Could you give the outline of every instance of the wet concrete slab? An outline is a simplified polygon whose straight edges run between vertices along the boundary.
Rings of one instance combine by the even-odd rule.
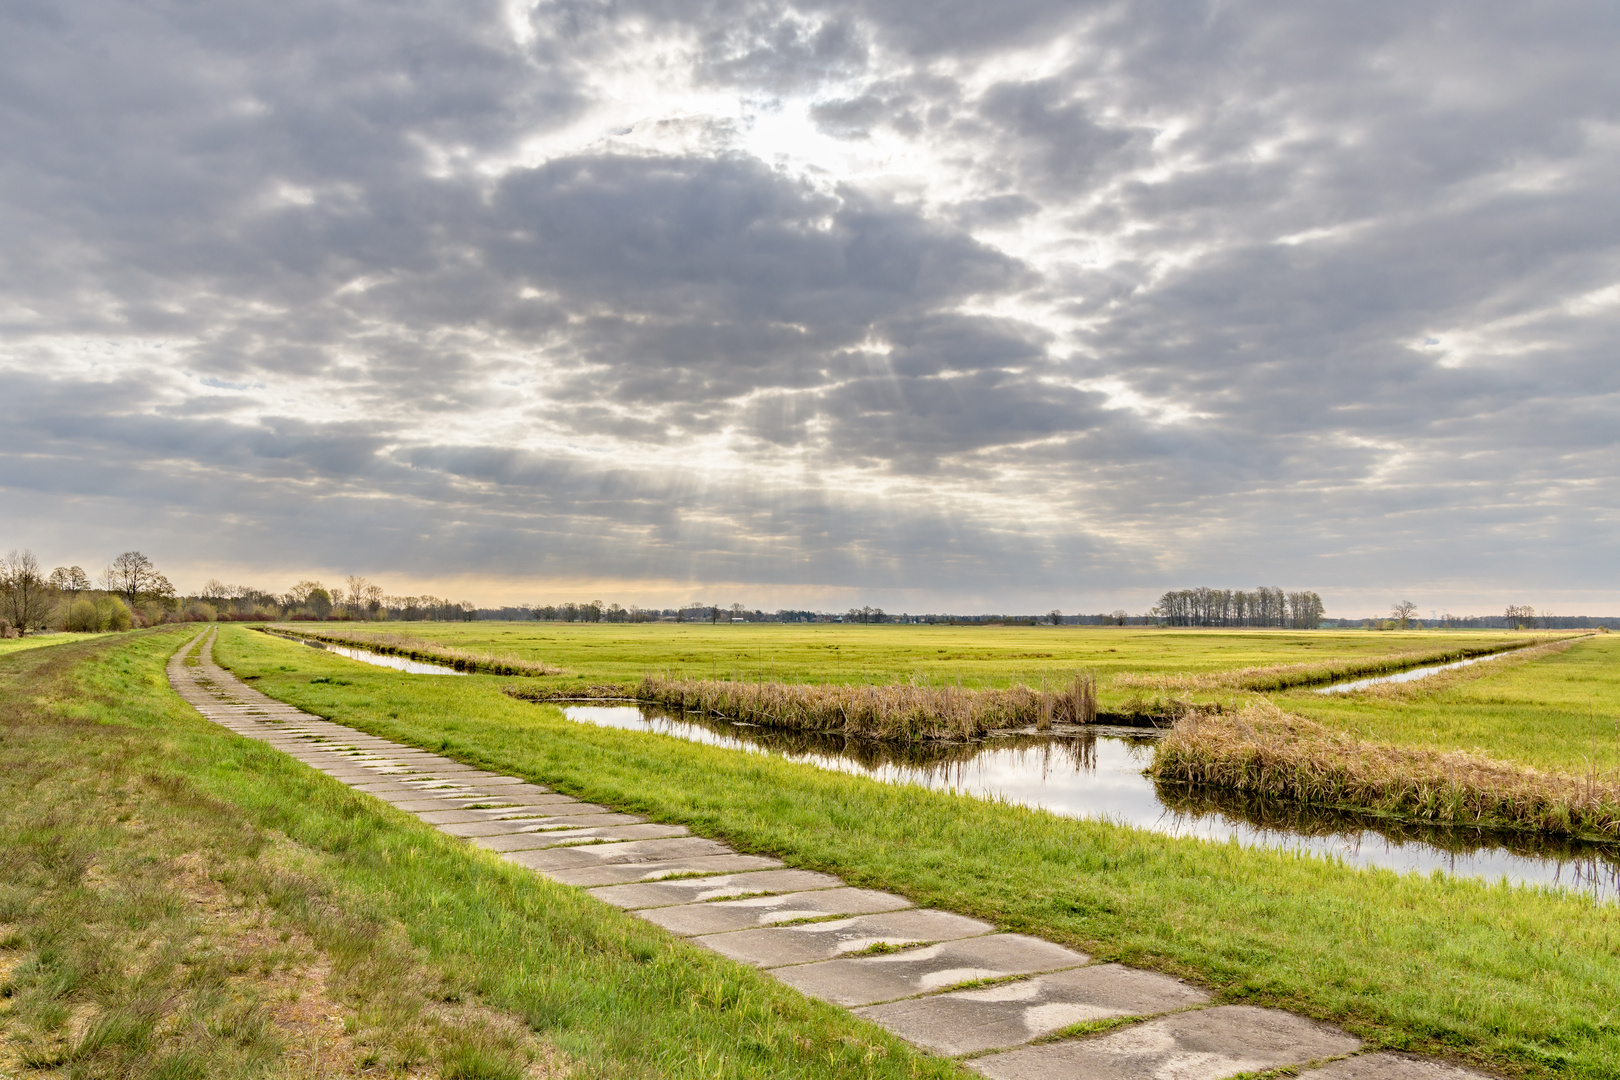
[[[788,968],[773,973],[782,981],[811,996],[844,1006],[857,1006],[939,991],[971,981],[1051,971],[1087,963],[1088,956],[1039,939],[1017,934],[999,934],[941,943],[891,954],[828,961]]]
[[[927,908],[911,910],[794,926],[747,930],[697,937],[691,939],[730,958],[768,968],[823,961],[876,946],[903,946],[985,935],[994,929],[989,923]]]
[[[766,870],[782,867],[780,860],[762,856],[734,854],[723,854],[636,864],[613,864],[585,867],[544,869],[531,867],[560,883],[585,887],[637,882],[649,882],[668,877],[691,875],[708,875]],[[518,852],[505,855],[506,859],[527,866],[529,858],[543,853]]]
[[[803,870],[768,870],[658,883],[642,883],[601,887],[591,890],[591,895],[612,905],[627,909],[635,909],[674,906],[758,894],[783,893],[842,887],[842,881],[834,876]]]
[[[674,933],[685,936],[719,933],[829,916],[849,916],[894,911],[912,907],[911,902],[903,897],[871,890],[844,887],[830,889],[730,900],[703,902],[676,907],[656,908],[639,912],[641,917]]]
[[[607,844],[579,846],[533,852],[524,857],[523,864],[538,870],[565,870],[619,863],[633,864],[671,861],[679,859],[734,854],[730,848],[715,841],[692,837],[653,839]]]
[[[576,845],[600,840],[619,841],[640,841],[688,837],[690,831],[683,826],[654,823],[574,829],[520,832],[471,838],[470,842],[476,846],[496,852],[511,852],[552,848],[564,845]]]
[[[1223,1080],[1238,1073],[1279,1068],[1352,1053],[1359,1048],[1361,1041],[1341,1031],[1286,1012],[1249,1006],[1226,1006],[1177,1014],[1120,1029],[1100,1036],[1026,1047],[970,1060],[970,1067],[993,1080],[1139,1080],[1144,1077],[1173,1077],[1177,1080]]]
[[[1355,1056],[1331,1063],[1319,1069],[1309,1070],[1300,1073],[1300,1080],[1495,1080],[1486,1074],[1437,1061],[1406,1054],[1385,1051]]]
[[[646,820],[635,815],[610,813],[566,816],[495,818],[480,816],[478,811],[442,812],[443,813],[466,813],[472,820],[462,822],[436,822],[436,827],[449,835],[464,837],[488,836],[519,832],[531,832],[552,829],[578,829],[643,824]]]
[[[856,1013],[876,1023],[905,1040],[944,1055],[951,1056],[1017,1046],[1079,1022],[1130,1016],[1151,1016],[1207,1003],[1210,997],[1204,990],[1164,975],[1108,964],[1078,968],[980,988],[927,996],[856,1009]]]

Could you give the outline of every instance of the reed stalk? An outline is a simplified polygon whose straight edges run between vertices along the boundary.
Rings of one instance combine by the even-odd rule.
[[[991,731],[1028,727],[1046,730],[1053,724],[1090,724],[1097,720],[1095,675],[1081,672],[1065,690],[1047,691],[1021,685],[1003,689],[964,689],[959,687],[822,685],[682,679],[645,675],[635,696],[661,705],[775,728],[832,733],[868,739],[906,740],[975,738]]]
[[[1318,725],[1261,700],[1234,714],[1195,714],[1179,720],[1158,747],[1150,773],[1160,780],[1223,788],[1257,797],[1376,812],[1443,824],[1532,829],[1555,834],[1620,838],[1620,774],[1595,772],[1580,776],[1550,772],[1498,761],[1479,754],[1404,747],[1371,742]]]

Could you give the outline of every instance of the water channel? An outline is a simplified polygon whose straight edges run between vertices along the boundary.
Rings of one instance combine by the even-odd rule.
[[[1424,873],[1441,870],[1454,875],[1570,889],[1608,902],[1620,898],[1620,846],[1516,833],[1430,826],[1323,811],[1290,803],[1252,801],[1224,792],[1157,783],[1143,772],[1151,762],[1156,735],[1145,729],[1091,726],[1044,734],[1008,734],[970,743],[893,744],[768,729],[648,706],[565,704],[562,711],[572,721],[664,735],[745,752],[774,754],[829,770],[1039,808],[1065,816],[1108,820],[1168,835],[1304,852],[1358,866]]]
[[[361,648],[344,646],[297,637],[303,644],[367,663],[413,674],[466,675],[445,665],[413,660],[405,657],[374,652]]]
[[[1316,693],[1326,694],[1351,692],[1378,684],[1416,681],[1441,671],[1464,667],[1517,654],[1535,646],[1528,646],[1441,664],[1418,667],[1391,674],[1336,683],[1316,689]]]
[[[1145,774],[1158,734],[1151,730],[1100,725],[1056,730],[1053,734],[1009,733],[970,743],[895,744],[764,728],[643,705],[564,704],[568,719],[608,727],[665,735],[746,752],[775,754],[830,770],[1040,808],[1065,816],[1108,820],[1164,834],[1293,851],[1342,860],[1349,865],[1424,873],[1441,870],[1454,875],[1570,889],[1605,901],[1620,899],[1620,846],[1528,834],[1443,827],[1351,815],[1280,802],[1255,801],[1227,792],[1158,783]],[[461,675],[450,667],[334,644],[298,639],[348,658],[409,673]],[[1506,655],[1501,653],[1323,688],[1321,692],[1342,692],[1385,681],[1404,681]]]

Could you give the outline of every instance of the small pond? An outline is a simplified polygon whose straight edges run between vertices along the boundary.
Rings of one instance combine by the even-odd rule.
[[[1072,728],[1055,735],[1019,733],[959,744],[890,744],[768,729],[647,706],[567,704],[562,710],[569,719],[608,727],[660,734],[746,752],[775,754],[830,770],[1040,808],[1065,816],[1104,819],[1168,835],[1298,851],[1340,859],[1349,865],[1426,873],[1437,869],[1461,876],[1567,888],[1604,900],[1620,899],[1620,846],[1374,819],[1275,802],[1256,802],[1224,792],[1158,783],[1142,772],[1151,762],[1156,735],[1145,729],[1104,727]]]

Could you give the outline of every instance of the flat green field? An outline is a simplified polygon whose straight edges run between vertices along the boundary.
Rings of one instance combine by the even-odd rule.
[[[915,680],[924,684],[982,687],[1066,682],[1080,669],[1097,671],[1104,704],[1137,691],[1113,684],[1119,675],[1205,674],[1254,667],[1345,664],[1404,654],[1495,646],[1527,638],[1525,634],[1447,631],[1313,631],[1066,627],[961,627],[914,625],[790,624],[684,624],[421,623],[291,624],[296,630],[385,635],[401,634],[458,648],[500,653],[564,668],[575,683],[632,682],[647,672],[694,678],[774,679],[793,682],[897,684]]]
[[[1620,1076],[1620,907],[1565,893],[1452,878],[1352,869],[1328,860],[1147,833],[1130,828],[828,772],[801,763],[567,721],[555,707],[515,701],[500,692],[510,676],[406,676],[233,627],[221,628],[216,657],[272,696],[366,731],[544,782],[566,792],[666,821],[804,866],[1073,945],[1092,954],[1191,977],[1214,989],[1221,1000],[1274,1004],[1344,1025],[1378,1044],[1420,1050],[1521,1075],[1599,1077]],[[733,660],[759,663],[778,641],[850,647],[867,628],[783,629],[781,638],[750,628],[673,628],[689,656],[703,642],[718,669],[719,643],[730,639]],[[635,662],[626,643],[669,641],[670,628],[591,628],[566,631],[570,647],[544,654],[551,663],[578,664],[594,645],[603,651],[591,678],[624,677],[654,663]],[[1067,631],[944,631],[932,647],[963,652],[969,640],[1016,652],[1056,652]],[[1076,632],[1068,654],[1169,639],[1265,641],[1274,635],[1159,635],[1126,631],[1116,636]],[[1258,643],[1245,652],[1234,642],[1227,663],[1270,662],[1279,654]],[[565,1014],[566,986],[550,980],[552,1007]],[[894,628],[871,639],[887,643],[920,628]],[[889,673],[919,659],[920,639]],[[844,672],[877,672],[876,664],[851,661]],[[569,1047],[569,1041],[542,1027],[538,1033]],[[530,634],[563,636],[548,626]]]
[[[85,641],[106,635],[91,633],[38,633],[11,639],[0,639],[0,656],[35,648],[52,646],[74,641]]]
[[[1375,691],[1331,696],[1298,690],[1271,696],[1285,710],[1374,740],[1412,746],[1479,751],[1493,757],[1577,774],[1620,769],[1620,635],[1608,634],[1578,640],[1562,651],[1524,658],[1507,657]]]

